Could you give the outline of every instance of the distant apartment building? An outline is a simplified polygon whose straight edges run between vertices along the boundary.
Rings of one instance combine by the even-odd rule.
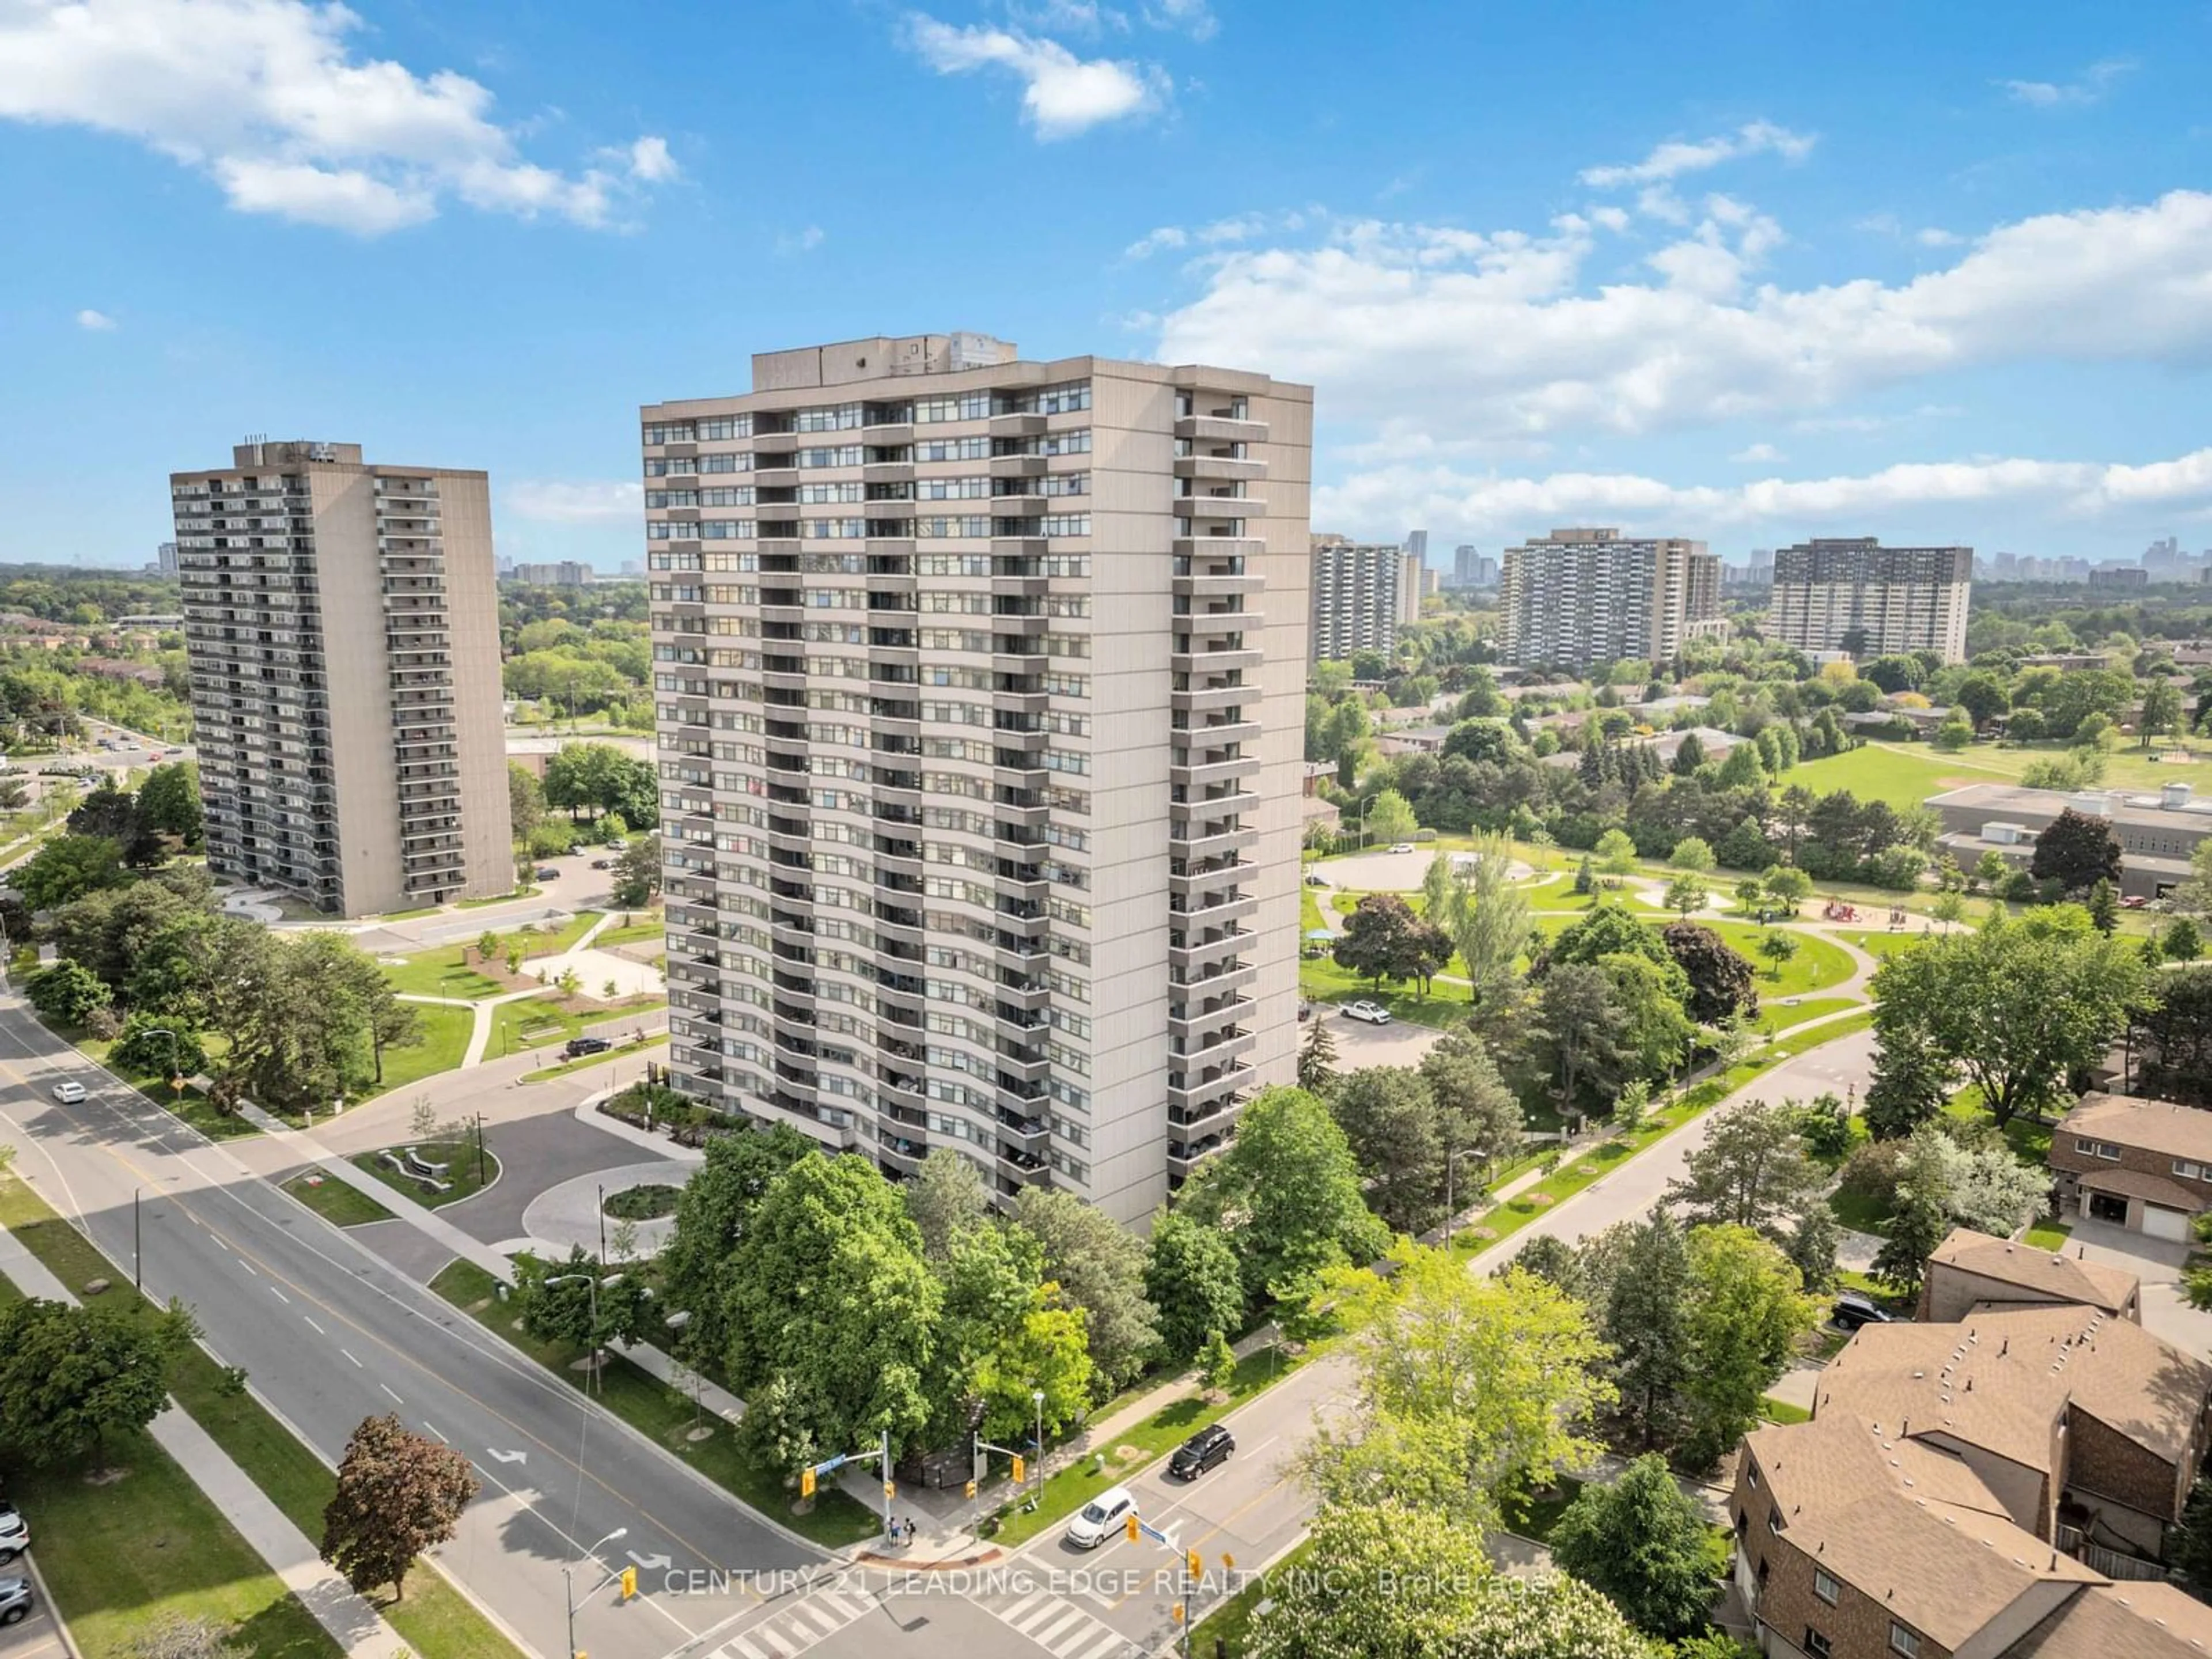
[[[2212,800],[2198,799],[2189,783],[2166,783],[2155,794],[2094,790],[2072,793],[2003,783],[1967,785],[1927,798],[1924,805],[1936,812],[1943,828],[1937,845],[1968,870],[1986,853],[1994,852],[2014,866],[2025,868],[2032,863],[2036,837],[2068,811],[2106,820],[2123,851],[2118,889],[2123,896],[2150,902],[2164,898],[2191,875],[2191,860],[2199,844],[2212,837]]]
[[[175,580],[179,574],[178,548],[174,542],[166,541],[158,544],[156,556],[153,568],[155,574],[165,580]]]
[[[1501,586],[1501,641],[1507,662],[1523,666],[1545,665],[1583,672],[1595,665],[1624,659],[1669,659],[1692,639],[1726,632],[1720,605],[1720,562],[1701,542],[1674,538],[1625,538],[1613,528],[1563,528],[1504,551]]]
[[[2142,566],[2101,565],[2089,570],[2087,584],[2093,589],[2107,590],[2129,590],[2147,588],[2150,581],[2150,572]]]
[[[1002,1204],[1036,1185],[1064,1189],[1135,1224],[1231,1137],[1251,1091],[1294,1076],[1311,390],[1244,371],[1074,358],[1031,362],[987,335],[875,337],[756,356],[750,393],[654,404],[641,410],[646,530],[661,760],[672,1073],[684,1092],[720,1109],[788,1125],[903,1178],[939,1148],[969,1158]]]
[[[356,444],[254,441],[235,447],[231,467],[171,475],[181,592],[210,871],[247,886],[278,888],[333,914],[368,915],[507,891],[514,881],[501,711],[501,665],[487,476],[481,471],[365,463]]]
[[[1405,550],[1413,556],[1419,565],[1425,565],[1428,533],[1425,529],[1417,529],[1409,532],[1405,542]]]
[[[1885,548],[1874,538],[1815,539],[1776,551],[1767,632],[1773,639],[1808,653],[1846,651],[1864,658],[1920,651],[1935,651],[1946,663],[1964,660],[1973,551],[1964,546]]]
[[[574,560],[546,562],[520,562],[512,567],[511,579],[523,585],[545,586],[580,587],[589,586],[594,580],[595,573],[591,566]]]
[[[1498,581],[1499,567],[1497,559],[1482,555],[1473,544],[1462,544],[1455,550],[1454,568],[1443,584],[1447,589],[1460,590],[1479,589],[1495,586]]]
[[[1341,536],[1323,535],[1311,538],[1310,652],[1313,661],[1343,661],[1362,649],[1376,649],[1388,656],[1394,649],[1399,628],[1419,619],[1422,569],[1416,553],[1394,544],[1354,544]]]

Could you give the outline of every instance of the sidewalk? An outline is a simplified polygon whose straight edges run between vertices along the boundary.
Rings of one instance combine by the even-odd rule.
[[[204,1430],[173,1402],[152,1423],[150,1433],[305,1606],[350,1659],[393,1659],[413,1652],[374,1609],[322,1561],[315,1547]],[[0,1229],[0,1269],[25,1295],[76,1305],[79,1300],[10,1233]]]

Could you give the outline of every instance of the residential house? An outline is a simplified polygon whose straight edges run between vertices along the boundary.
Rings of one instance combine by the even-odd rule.
[[[1960,1227],[1946,1237],[1929,1259],[1916,1317],[1923,1322],[1957,1322],[1978,1310],[2030,1306],[2077,1305],[2140,1323],[2140,1280],[2124,1270]]]
[[[2169,1241],[2186,1241],[2193,1217],[2212,1206],[2212,1113],[2164,1101],[2094,1092],[2083,1096],[2055,1130],[2048,1160],[2055,1176],[2060,1213],[2075,1212]]]

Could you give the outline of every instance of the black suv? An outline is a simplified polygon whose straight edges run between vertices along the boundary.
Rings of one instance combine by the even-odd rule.
[[[570,1039],[564,1046],[562,1052],[565,1058],[571,1060],[605,1052],[612,1046],[607,1039],[580,1036]]]
[[[1227,1460],[1236,1449],[1234,1437],[1227,1428],[1216,1425],[1198,1431],[1172,1454],[1168,1472],[1177,1479],[1190,1480]]]
[[[1838,1294],[1831,1316],[1832,1323],[1841,1331],[1854,1332],[1871,1323],[1893,1322],[1893,1316],[1879,1306],[1872,1298],[1862,1292],[1847,1290]]]

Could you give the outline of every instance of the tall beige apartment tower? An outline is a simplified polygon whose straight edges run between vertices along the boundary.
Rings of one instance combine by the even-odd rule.
[[[372,915],[509,890],[514,879],[501,709],[501,672],[487,475],[482,471],[366,464],[356,444],[252,441],[235,447],[231,467],[170,477],[210,871],[231,881],[282,890],[337,915]]]
[[[1885,548],[1874,538],[1816,539],[1776,550],[1769,623],[1771,637],[1808,652],[1847,651],[1863,657],[1932,650],[1946,662],[1964,661],[1973,558],[1972,549],[1965,546]]]
[[[1317,535],[1311,538],[1310,656],[1315,660],[1341,660],[1364,648],[1392,653],[1400,628],[1419,620],[1423,572],[1421,554],[1395,544],[1358,544],[1340,535]]]
[[[1035,1184],[1064,1188],[1136,1224],[1230,1135],[1252,1089],[1294,1075],[1311,390],[1243,371],[1073,358],[1030,362],[986,335],[866,338],[754,356],[751,393],[648,405],[641,411],[663,795],[672,1066],[680,1087],[727,1110],[790,1125],[903,1177],[940,1146],[971,1158],[1003,1203]]]
[[[1581,672],[1601,664],[1635,659],[1665,660],[1693,639],[1726,632],[1720,601],[1720,561],[1702,542],[1674,538],[1625,538],[1613,528],[1564,528],[1504,550],[1501,576],[1501,645],[1509,663]]]

